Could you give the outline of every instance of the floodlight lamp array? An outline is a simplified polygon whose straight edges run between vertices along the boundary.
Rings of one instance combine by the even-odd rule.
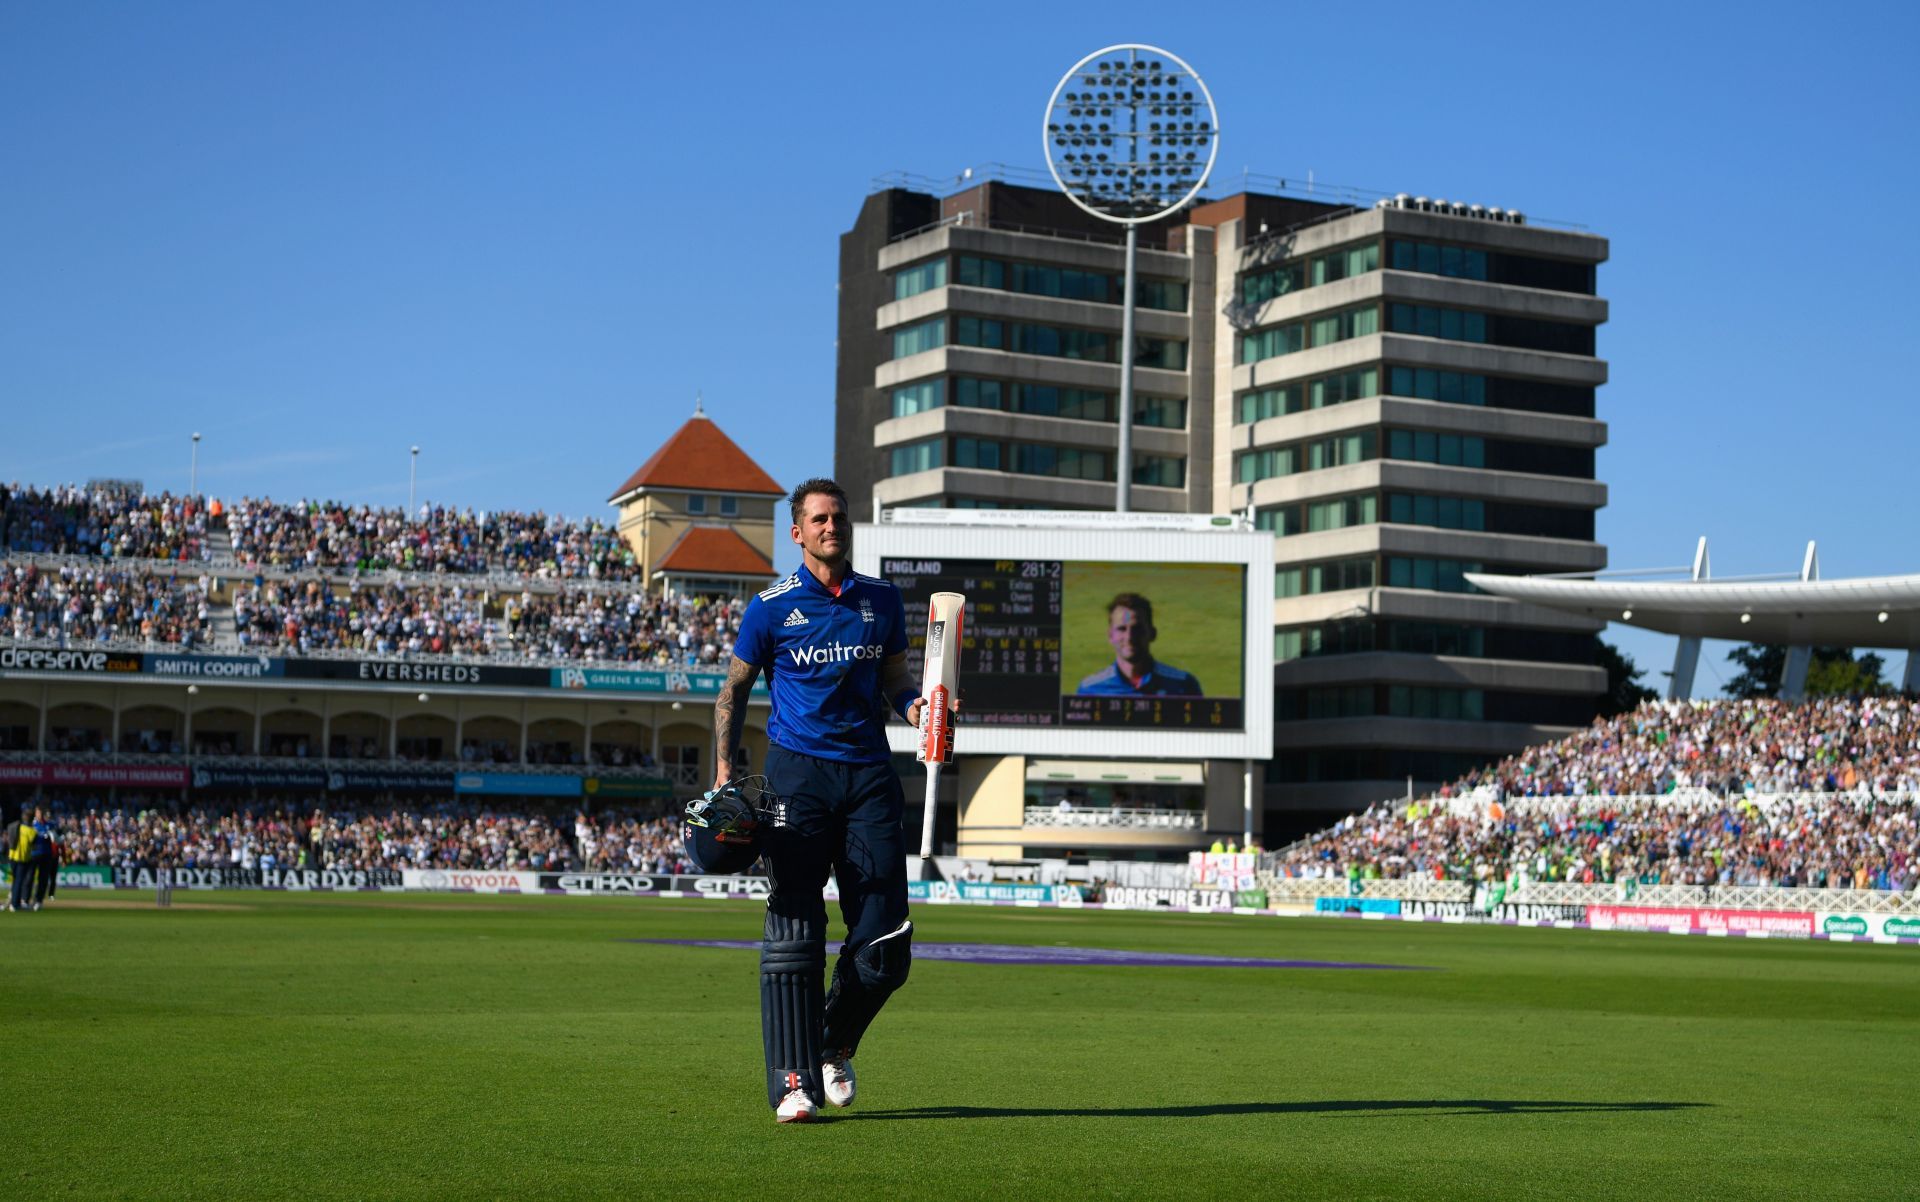
[[[1199,190],[1213,162],[1218,132],[1210,96],[1194,71],[1175,57],[1150,47],[1126,46],[1099,52],[1076,65],[1057,87],[1047,115],[1048,160],[1061,187],[1078,203],[1104,216],[1123,221],[1143,220],[1175,209]]]

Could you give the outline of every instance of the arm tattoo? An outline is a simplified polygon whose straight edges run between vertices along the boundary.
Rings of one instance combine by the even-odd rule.
[[[908,664],[906,653],[902,652],[889,657],[883,661],[881,676],[881,688],[884,702],[891,708],[893,700],[901,691],[915,687]]]
[[[732,763],[738,750],[741,734],[741,715],[758,671],[757,667],[736,657],[731,662],[727,676],[716,698],[714,726],[716,750],[724,763]]]

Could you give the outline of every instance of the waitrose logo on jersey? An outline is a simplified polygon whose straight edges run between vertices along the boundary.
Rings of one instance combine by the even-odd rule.
[[[814,666],[851,660],[880,659],[884,653],[881,644],[845,644],[837,642],[806,647],[789,648],[789,654],[795,664],[801,666]]]

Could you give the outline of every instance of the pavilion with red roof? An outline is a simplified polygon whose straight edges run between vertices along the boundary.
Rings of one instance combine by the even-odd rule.
[[[694,414],[610,496],[609,502],[619,508],[619,531],[647,569],[649,583],[678,592],[742,594],[760,590],[775,576],[772,560],[776,512],[786,491],[707,416],[698,402]]]

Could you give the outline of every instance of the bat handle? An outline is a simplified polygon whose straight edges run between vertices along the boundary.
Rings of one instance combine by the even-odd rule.
[[[927,769],[921,844],[919,855],[923,861],[929,859],[933,854],[934,832],[938,784],[942,764],[938,761],[930,761],[925,764]]]

